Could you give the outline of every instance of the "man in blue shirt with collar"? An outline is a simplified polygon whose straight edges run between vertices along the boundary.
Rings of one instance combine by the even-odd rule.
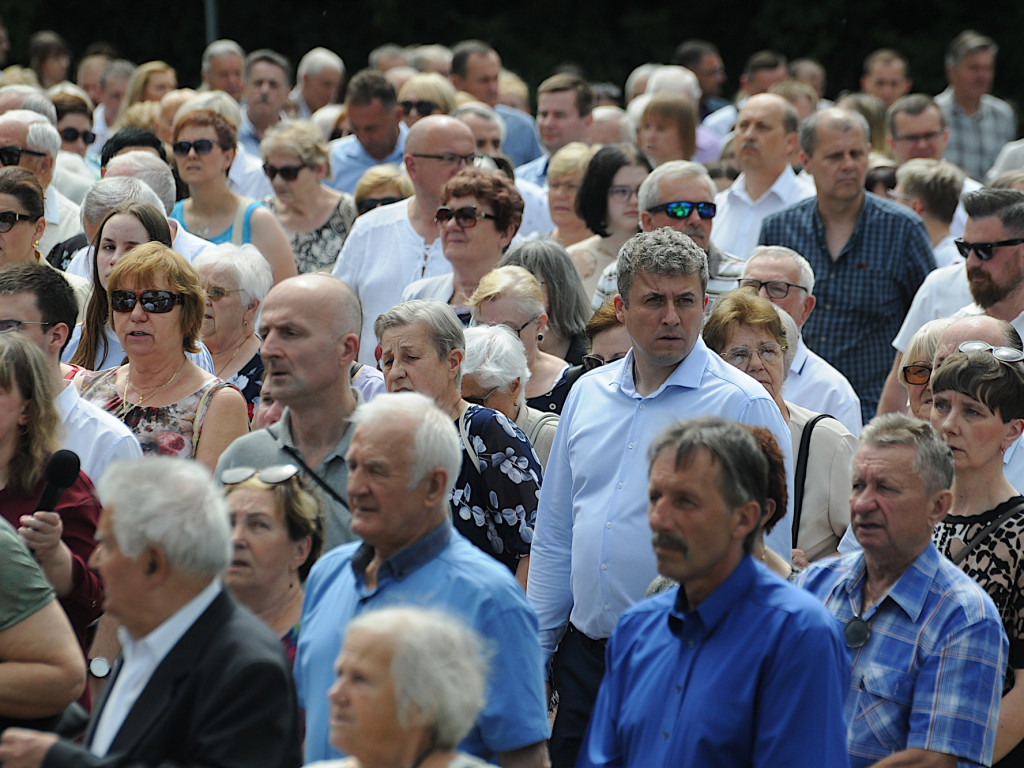
[[[415,393],[382,394],[356,411],[353,417],[355,428],[346,457],[353,532],[363,540],[328,551],[314,566],[307,582],[294,672],[300,699],[306,713],[306,762],[340,757],[328,742],[329,724],[327,692],[334,679],[333,666],[343,643],[346,624],[355,616],[377,608],[409,604],[451,612],[485,638],[492,653],[486,689],[486,703],[471,731],[459,748],[502,766],[541,768],[546,764],[547,717],[536,618],[510,571],[452,529],[448,497],[462,464],[462,452],[452,420],[427,398]]]
[[[770,428],[784,453],[788,476],[792,476],[791,435],[779,411],[762,386],[712,353],[700,338],[708,277],[707,255],[688,236],[667,227],[636,235],[624,245],[618,256],[618,292],[613,301],[634,346],[624,359],[584,375],[573,387],[564,406],[546,470],[531,553],[528,595],[538,615],[546,661],[560,645],[557,680],[561,698],[550,745],[554,767],[573,766],[604,670],[604,645],[624,610],[644,598],[645,590],[657,573],[645,513],[648,445],[666,424],[697,415],[710,414]],[[789,510],[766,543],[788,561],[791,555],[791,514]]]
[[[681,585],[626,611],[609,641],[606,672],[577,767],[618,766],[797,766],[840,768],[847,765],[843,699],[849,684],[849,666],[839,629],[827,611],[810,596],[777,578],[751,557],[766,509],[769,474],[768,460],[748,429],[737,423],[705,415],[670,427],[657,437],[649,450],[648,516],[659,574]]]
[[[357,182],[365,171],[378,164],[401,164],[403,160],[405,139],[408,129],[402,121],[402,111],[397,101],[397,95],[391,83],[379,72],[365,70],[356,74],[349,83],[346,97],[347,115],[354,134],[331,142],[329,154],[333,177],[324,182],[336,190],[354,194]]]

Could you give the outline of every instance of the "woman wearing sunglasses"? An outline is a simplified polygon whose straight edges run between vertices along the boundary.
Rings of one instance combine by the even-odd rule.
[[[907,391],[910,414],[921,420],[929,421],[933,399],[929,385],[933,363],[939,339],[943,332],[952,322],[950,318],[939,318],[928,322],[917,331],[908,342],[902,358],[902,364],[897,377]]]
[[[162,243],[151,242],[136,247],[117,262],[108,278],[109,304],[115,332],[127,356],[127,364],[76,378],[84,397],[121,419],[136,435],[144,453],[194,458],[213,470],[220,455],[230,442],[248,431],[247,407],[238,390],[191,362],[185,355],[198,349],[197,342],[203,322],[205,297],[197,271],[181,256]]]
[[[96,136],[92,129],[92,106],[85,93],[69,82],[50,89],[48,95],[56,108],[57,120],[56,127],[61,137],[61,146],[55,162],[53,183],[61,193],[80,205],[91,186],[100,177],[98,165],[86,155],[95,146]]]
[[[415,74],[402,85],[397,97],[403,112],[402,119],[409,128],[422,117],[435,114],[446,115],[456,108],[456,91],[448,80],[435,72]]]
[[[261,339],[255,334],[255,321],[260,305],[273,284],[270,267],[253,246],[222,244],[206,250],[194,259],[193,266],[198,271],[206,299],[202,328],[202,340],[212,356],[215,376],[236,385],[246,400],[250,421],[259,400],[264,368],[260,353]]]
[[[180,178],[188,185],[190,197],[175,204],[170,215],[190,232],[216,244],[227,242],[238,245],[250,243],[256,247],[271,266],[275,283],[297,273],[295,263],[287,237],[273,214],[260,203],[237,195],[228,187],[228,173],[236,156],[237,132],[234,126],[218,113],[202,109],[179,113],[175,121],[172,146]]]
[[[288,238],[299,273],[307,273],[333,267],[356,216],[355,202],[350,194],[329,188],[323,181],[330,176],[328,148],[319,130],[308,122],[291,122],[269,130],[259,148],[264,171],[270,180],[274,194],[262,200],[277,217]]]
[[[931,382],[933,401],[929,420],[950,445],[953,456],[952,508],[933,530],[933,541],[938,549],[955,563],[985,590],[999,609],[1010,646],[992,765],[1019,766],[1024,758],[1024,643],[1024,498],[1004,476],[1004,456],[1022,434],[1024,418],[1024,353],[1009,347],[994,348],[983,342],[969,341],[959,345],[959,351],[946,358],[933,374]]]
[[[638,195],[640,185],[650,172],[651,167],[647,159],[634,144],[619,143],[602,147],[591,159],[583,176],[576,200],[577,213],[585,222],[594,235],[568,248],[573,259],[587,296],[593,295],[603,270],[616,261],[620,247],[631,237],[639,232],[640,217]]]
[[[294,663],[306,577],[323,548],[323,522],[319,498],[302,482],[297,466],[280,464],[259,470],[243,467],[225,469],[219,478],[225,487],[232,528],[233,557],[224,581],[235,597],[268,625],[281,640],[290,660]]]

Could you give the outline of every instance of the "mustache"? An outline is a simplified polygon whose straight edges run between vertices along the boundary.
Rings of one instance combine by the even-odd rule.
[[[652,547],[661,548],[671,547],[680,550],[684,555],[688,554],[689,550],[687,543],[682,538],[666,533],[657,533],[652,536]]]

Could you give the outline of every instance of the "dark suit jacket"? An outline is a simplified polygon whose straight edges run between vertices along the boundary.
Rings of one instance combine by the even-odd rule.
[[[184,635],[158,667],[129,712],[105,757],[95,757],[86,749],[60,740],[46,753],[43,768],[126,768],[130,766],[216,766],[220,768],[292,768],[301,764],[299,717],[291,673],[279,641],[259,619],[235,603],[227,592],[222,592]],[[94,711],[84,741],[89,745],[100,713],[120,669],[118,663]]]

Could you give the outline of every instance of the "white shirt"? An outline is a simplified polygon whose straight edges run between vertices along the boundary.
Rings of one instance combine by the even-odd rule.
[[[843,374],[806,346],[801,336],[798,340],[794,359],[781,391],[783,399],[816,413],[826,413],[833,416],[855,436],[859,435],[862,427],[860,400],[852,386]]]
[[[452,298],[454,291],[454,276],[451,272],[446,274],[417,280],[406,287],[402,293],[402,302],[418,299],[434,300],[446,303]]]
[[[746,98],[737,105],[728,104],[711,113],[705,117],[701,124],[707,130],[722,138],[726,137],[732,130],[738,116],[739,109],[745,104]]]
[[[546,189],[525,179],[517,178],[514,183],[524,202],[524,210],[521,224],[516,236],[517,240],[541,233],[550,233],[556,226],[551,218]]]
[[[955,238],[962,236],[967,217],[963,204],[963,196],[979,189],[984,185],[972,178],[966,176],[961,192],[961,198],[955,211],[953,219],[950,225],[950,235]]]
[[[46,222],[46,228],[42,237],[39,242],[38,250],[44,259],[56,244],[64,241],[82,232],[82,228],[80,216],[80,207],[63,195],[51,184],[46,190],[44,196],[44,218]]]
[[[90,752],[97,757],[104,757],[132,708],[161,662],[166,658],[180,640],[218,596],[222,588],[221,579],[214,579],[209,585],[170,617],[143,638],[136,639],[123,627],[119,628],[118,634],[122,649],[122,665],[99,717],[89,748]]]
[[[262,167],[262,162],[259,157],[247,151],[239,143],[235,158],[228,173],[228,185],[231,190],[241,196],[261,200],[265,197],[273,195],[273,188]]]
[[[960,263],[938,268],[927,275],[916,293],[897,336],[892,340],[892,346],[901,353],[905,350],[912,336],[927,322],[933,319],[952,316],[961,307],[974,302],[970,292],[964,263],[961,258]]]
[[[933,251],[938,268],[956,265],[963,268],[964,260],[960,255],[958,250],[954,242],[955,238],[954,234],[949,234],[933,247]]]
[[[82,399],[76,387],[68,381],[54,400],[64,426],[64,447],[78,455],[81,463],[81,470],[94,482],[100,477],[109,464],[115,461],[142,457],[142,451],[134,434],[124,423],[92,403]]]
[[[422,278],[451,273],[451,267],[443,255],[440,236],[428,246],[409,221],[408,207],[413,197],[373,210],[357,218],[331,273],[346,283],[358,297],[362,305],[363,317],[359,361],[367,365],[376,366],[374,353],[377,343],[373,328],[376,318],[403,300],[403,291],[406,286]]]
[[[190,233],[177,221],[176,232],[172,240],[171,247],[191,264],[201,252],[214,245],[209,241]],[[74,275],[89,281],[91,288],[92,270],[92,246],[90,245],[77,250],[65,270],[65,275]]]
[[[718,208],[712,227],[712,240],[722,250],[744,260],[749,260],[752,251],[758,244],[762,222],[767,216],[814,195],[814,187],[801,180],[787,163],[784,170],[758,200],[754,201],[747,192],[745,174],[741,174],[730,187],[716,195],[715,202]]]

